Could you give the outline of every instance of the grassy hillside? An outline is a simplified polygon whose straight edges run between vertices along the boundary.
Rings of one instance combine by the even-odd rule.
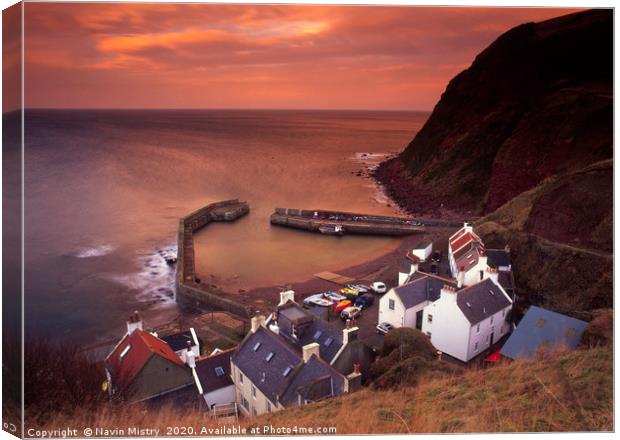
[[[612,194],[613,164],[610,159],[589,166],[581,170],[547,179],[533,189],[523,193],[476,223],[476,228],[489,247],[511,245],[517,293],[531,302],[558,311],[575,315],[595,309],[612,307],[613,295],[613,233],[613,219]]]
[[[255,421],[258,426],[267,424],[287,426],[293,423],[299,426],[336,426],[339,434],[356,433],[417,433],[462,432],[554,431],[612,430],[612,355],[608,349],[598,348],[555,355],[548,359],[525,362],[508,362],[486,369],[468,371],[460,375],[430,372],[414,387],[404,387],[390,391],[365,390],[339,399],[333,399],[306,407],[262,416]]]
[[[485,369],[469,370],[457,374],[432,370],[424,374],[414,387],[401,384],[397,389],[387,390],[365,389],[356,393],[306,406],[260,416],[254,419],[241,419],[239,425],[248,428],[270,425],[277,427],[336,427],[338,434],[467,432],[555,431],[612,430],[613,408],[612,354],[609,347],[579,350],[565,353],[556,352],[548,358],[531,361],[507,362]],[[78,412],[72,415],[58,414],[38,428],[52,429],[73,426],[98,426],[106,428],[137,426],[161,429],[160,435],[165,435],[165,426],[193,427],[198,435],[201,427],[215,429],[223,425],[210,419],[203,410],[192,409],[164,408],[152,411],[138,405],[122,409],[105,405],[97,410]]]

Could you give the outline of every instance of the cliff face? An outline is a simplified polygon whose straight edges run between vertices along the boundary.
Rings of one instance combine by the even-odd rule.
[[[532,188],[548,176],[580,169],[593,162],[613,157],[613,102],[612,87],[613,65],[613,19],[611,10],[591,10],[538,23],[523,24],[507,32],[476,57],[472,66],[452,79],[426,124],[401,155],[382,164],[376,171],[376,176],[395,200],[412,213],[426,212],[436,214],[439,206],[461,213],[480,214],[490,212],[524,191]]]

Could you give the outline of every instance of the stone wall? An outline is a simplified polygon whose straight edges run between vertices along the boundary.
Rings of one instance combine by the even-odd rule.
[[[234,199],[210,204],[193,212],[187,216],[180,219],[177,239],[178,245],[178,254],[176,284],[176,295],[177,301],[209,310],[221,310],[230,312],[243,318],[248,318],[252,315],[250,309],[234,300],[234,296],[215,287],[203,284],[196,278],[193,233],[214,221],[233,221],[249,212],[249,205],[245,202]]]

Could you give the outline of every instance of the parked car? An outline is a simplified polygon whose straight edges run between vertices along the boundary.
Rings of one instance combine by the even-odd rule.
[[[376,328],[377,329],[377,333],[387,334],[388,333],[395,328],[394,327],[392,324],[385,322],[378,324]]]
[[[362,310],[360,307],[350,306],[349,306],[342,311],[340,315],[341,319],[345,320],[345,321],[349,319],[357,319],[361,314]]]
[[[357,291],[361,293],[365,293],[369,291],[370,289],[369,287],[361,284],[350,284],[346,286],[346,287]]]
[[[387,289],[387,286],[382,282],[378,281],[373,283],[372,283],[370,287],[375,293],[382,294],[386,293]]]
[[[442,260],[441,259],[442,256],[440,251],[435,251],[432,255],[431,260],[437,263],[438,263]]]
[[[374,296],[370,294],[365,294],[358,297],[354,304],[357,307],[364,309],[371,306],[374,302]]]
[[[342,300],[332,306],[332,310],[336,313],[340,313],[341,312],[348,307],[352,305],[352,302],[349,300]]]

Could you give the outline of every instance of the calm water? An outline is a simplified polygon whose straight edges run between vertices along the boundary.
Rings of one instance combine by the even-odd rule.
[[[210,279],[234,290],[305,279],[317,271],[340,268],[388,251],[398,244],[398,239],[345,236],[339,239],[269,226],[269,216],[276,206],[286,207],[338,209],[379,213],[393,213],[372,182],[352,174],[364,163],[378,162],[384,153],[399,151],[411,140],[428,115],[410,112],[254,111],[28,111],[26,116],[25,237],[26,282],[25,286],[27,330],[32,334],[71,337],[84,342],[117,334],[130,310],[151,302],[153,313],[176,312],[171,296],[174,271],[167,267],[159,252],[174,252],[178,218],[208,203],[233,197],[249,201],[252,213],[234,224],[213,224],[196,236],[197,273],[204,279]],[[369,160],[361,153],[373,153]]]

